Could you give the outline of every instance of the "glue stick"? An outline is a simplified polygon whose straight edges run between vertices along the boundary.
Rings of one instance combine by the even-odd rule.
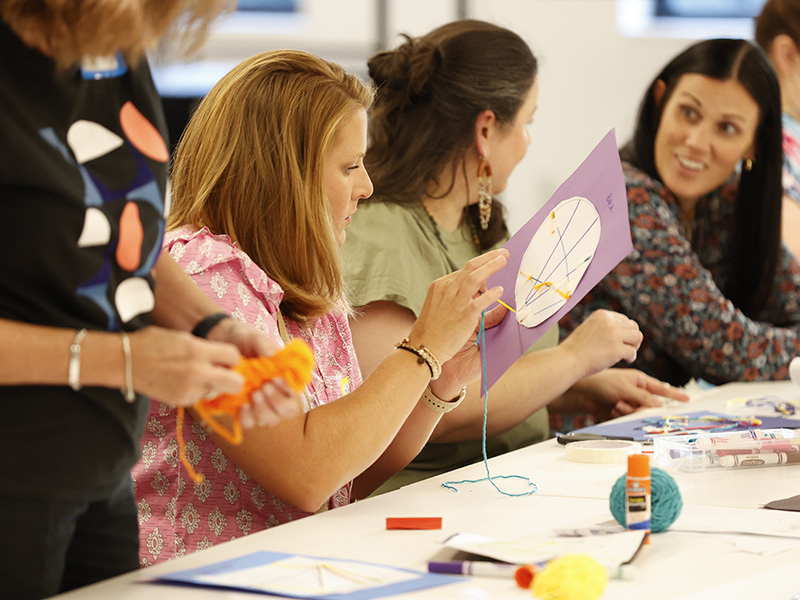
[[[651,483],[650,460],[646,454],[633,454],[628,457],[628,468],[625,492],[625,505],[626,527],[633,530],[646,530],[645,544],[649,543],[651,523]]]

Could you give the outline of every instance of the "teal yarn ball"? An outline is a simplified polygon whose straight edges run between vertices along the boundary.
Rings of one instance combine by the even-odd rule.
[[[676,482],[670,475],[661,469],[653,467],[651,471],[651,532],[656,533],[664,531],[676,520],[682,510],[682,499]],[[617,522],[624,527],[626,526],[625,501],[626,474],[623,474],[615,483],[612,489],[609,502],[610,509]]]

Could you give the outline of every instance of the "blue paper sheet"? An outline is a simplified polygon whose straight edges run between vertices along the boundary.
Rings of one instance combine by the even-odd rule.
[[[308,598],[332,600],[368,600],[458,582],[459,578],[451,576],[421,572],[367,562],[262,551],[201,567],[167,574],[158,577],[155,581],[246,591],[293,598]]]

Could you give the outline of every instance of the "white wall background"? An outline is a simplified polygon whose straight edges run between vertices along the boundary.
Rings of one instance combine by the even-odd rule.
[[[656,73],[670,58],[689,44],[691,40],[679,39],[629,38],[619,33],[615,21],[615,1],[611,0],[489,0],[474,3],[475,16],[512,28],[526,40],[540,61],[540,87],[539,106],[531,132],[532,142],[527,155],[510,180],[504,199],[509,208],[509,222],[513,230],[519,227],[541,206],[611,128],[615,128],[618,144],[624,143],[631,135],[638,106],[645,89]]]
[[[691,39],[628,37],[621,35],[615,22],[616,0],[470,0],[468,16],[487,20],[514,30],[527,41],[540,62],[540,88],[539,107],[531,130],[532,142],[527,155],[514,172],[503,198],[509,210],[509,225],[514,232],[548,199],[564,178],[568,176],[609,129],[614,128],[620,145],[629,138],[641,96],[651,79],[667,60],[689,44]],[[240,60],[262,50],[281,47],[301,48],[339,62],[350,70],[364,74],[366,57],[376,49],[376,0],[305,0],[302,4],[307,16],[296,19],[259,20],[251,15],[234,15],[222,20],[200,55],[201,62],[216,64],[220,75]],[[390,0],[388,7],[390,46],[398,44],[398,31],[419,35],[456,17],[456,3],[452,0]],[[696,29],[690,30],[689,37],[711,37],[696,34]]]

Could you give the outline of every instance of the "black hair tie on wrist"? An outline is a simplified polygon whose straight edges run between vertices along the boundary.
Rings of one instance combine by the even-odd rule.
[[[202,338],[206,338],[211,330],[221,321],[231,317],[226,313],[220,312],[218,313],[214,313],[200,320],[191,331],[192,335]]]

